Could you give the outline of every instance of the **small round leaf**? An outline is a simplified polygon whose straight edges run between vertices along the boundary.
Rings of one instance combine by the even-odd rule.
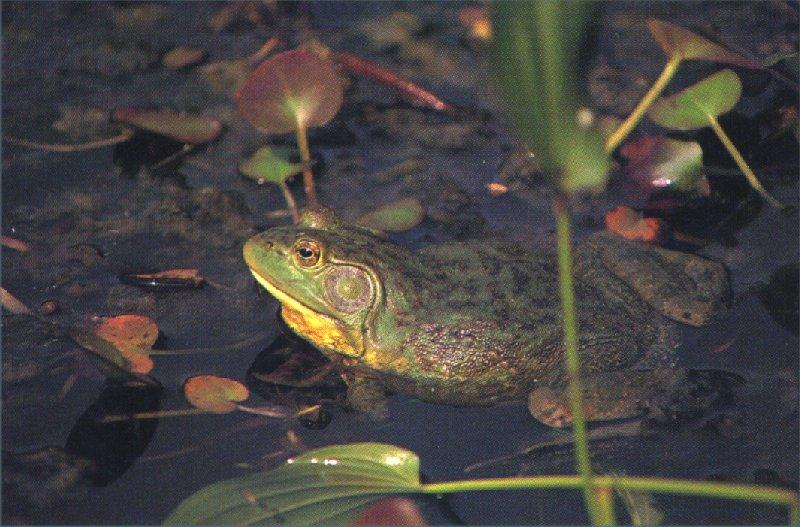
[[[152,370],[153,362],[149,355],[151,349],[158,337],[159,329],[156,323],[148,317],[137,315],[121,315],[114,317],[108,318],[96,326],[93,331],[95,335],[112,344],[130,364],[130,371],[145,374]]]
[[[425,209],[421,202],[415,198],[403,198],[384,205],[375,210],[363,215],[356,220],[356,224],[365,227],[382,231],[399,232],[411,229],[419,224],[425,218]]]
[[[649,110],[648,115],[651,120],[665,128],[680,130],[689,130],[703,128],[710,125],[710,120],[728,112],[735,106],[741,96],[742,86],[740,79],[733,71],[726,69],[709,76],[677,93],[657,100]]]
[[[184,385],[184,394],[187,400],[194,406],[205,411],[220,414],[229,413],[237,409],[236,403],[246,400],[249,396],[249,390],[241,383],[232,379],[210,375],[197,375],[188,379]]]
[[[647,20],[647,26],[652,35],[664,52],[668,57],[678,56],[683,60],[703,60],[734,65],[748,68],[759,69],[764,68],[761,64],[733,52],[683,27],[667,22],[651,18]]]
[[[236,93],[236,101],[240,114],[262,132],[273,134],[280,134],[295,131],[300,127],[309,128],[323,126],[335,116],[341,106],[343,98],[343,88],[334,64],[331,60],[319,56],[304,48],[298,48],[277,54],[264,62],[251,73]]]
[[[276,184],[280,184],[290,177],[303,171],[303,165],[298,163],[293,163],[288,160],[289,153],[289,149],[284,147],[272,147],[266,146],[259,149],[246,161],[239,166],[239,171],[245,176],[259,182],[268,182]]]
[[[180,114],[167,110],[144,110],[131,108],[116,110],[113,116],[115,121],[157,134],[165,136],[186,144],[199,144],[212,141],[218,137],[223,129],[220,121],[211,117],[200,115],[188,115]]]

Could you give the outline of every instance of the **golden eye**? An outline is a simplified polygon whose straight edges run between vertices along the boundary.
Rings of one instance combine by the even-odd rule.
[[[295,246],[294,252],[297,263],[302,267],[312,267],[317,264],[320,258],[320,247],[316,242],[303,240],[305,241],[299,241]]]

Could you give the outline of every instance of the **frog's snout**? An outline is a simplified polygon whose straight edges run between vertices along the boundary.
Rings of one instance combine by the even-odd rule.
[[[274,245],[274,241],[269,240],[263,233],[252,237],[246,241],[243,247],[243,256],[246,263],[250,268],[259,267],[264,258],[272,249]]]

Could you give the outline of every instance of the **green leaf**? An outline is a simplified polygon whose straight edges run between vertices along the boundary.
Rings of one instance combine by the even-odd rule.
[[[715,118],[730,111],[737,103],[741,94],[742,86],[738,76],[732,70],[726,69],[709,76],[698,82],[673,95],[661,98],[654,103],[648,113],[648,117],[656,123],[665,128],[680,130],[689,130],[702,128],[710,126],[709,118]]]
[[[412,493],[420,491],[419,460],[415,453],[392,445],[377,443],[354,443],[320,448],[291,459],[276,469],[218,482],[200,490],[182,502],[165,520],[165,524],[201,525],[210,524],[247,525],[258,523],[272,523],[298,525],[308,525],[346,521],[363,506],[387,495]]]
[[[494,49],[499,79],[505,93],[509,112],[522,137],[533,152],[554,185],[566,191],[573,191],[601,186],[605,182],[609,164],[599,133],[585,124],[579,124],[579,115],[590,116],[588,111],[581,109],[586,95],[578,88],[585,85],[579,79],[579,56],[592,21],[597,19],[594,4],[589,2],[497,2],[492,5],[492,22],[495,29]]]
[[[704,60],[728,64],[755,69],[763,69],[763,66],[759,63],[735,53],[718,44],[711,41],[683,27],[667,22],[655,19],[647,19],[647,25],[649,30],[654,38],[668,57],[679,56],[681,60]]]
[[[421,202],[415,198],[403,198],[384,205],[375,210],[363,215],[356,220],[357,225],[382,231],[399,232],[411,229],[419,224],[425,218],[425,209]]]
[[[280,184],[290,177],[303,171],[303,165],[298,163],[293,163],[288,160],[290,149],[283,147],[272,147],[266,146],[259,149],[246,161],[239,166],[240,172],[245,176],[260,182],[268,182],[276,184]]]
[[[702,147],[696,142],[682,141],[660,136],[645,136],[623,146],[619,153],[628,160],[623,170],[627,178],[638,186],[648,191],[664,188],[675,188],[683,192],[707,195],[708,183],[704,176]]]
[[[116,110],[113,115],[113,119],[117,122],[130,125],[153,133],[165,136],[186,144],[201,144],[215,140],[222,132],[222,123],[218,120],[209,116],[197,115],[179,114],[169,110],[146,110],[130,108]]]

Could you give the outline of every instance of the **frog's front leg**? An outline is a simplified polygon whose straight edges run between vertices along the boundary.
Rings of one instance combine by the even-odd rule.
[[[383,420],[388,417],[387,394],[384,384],[377,380],[355,374],[343,374],[342,377],[347,385],[347,392],[346,396],[348,406],[354,410],[368,415],[375,420]]]
[[[597,266],[601,266],[633,290],[654,309],[663,315],[676,321],[695,326],[703,326],[725,310],[730,298],[730,284],[724,265],[693,254],[670,250],[636,241],[629,241],[608,232],[592,234],[583,247],[580,269],[590,274],[598,271]]]
[[[600,421],[640,417],[649,414],[661,414],[670,419],[681,417],[693,417],[700,414],[730,397],[732,386],[741,381],[738,376],[726,372],[710,370],[670,369],[665,368],[652,370],[622,370],[591,375],[582,380],[582,394],[584,414],[587,421]],[[573,419],[567,387],[557,387],[541,386],[530,392],[528,404],[529,411],[537,420],[551,427],[562,428],[571,424]]]

